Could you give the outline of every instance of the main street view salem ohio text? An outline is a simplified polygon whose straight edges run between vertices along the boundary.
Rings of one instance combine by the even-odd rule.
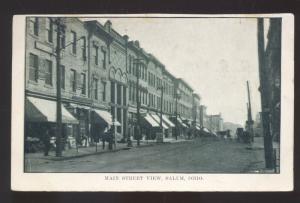
[[[24,172],[86,172],[105,173],[118,172],[181,173],[280,173],[279,151],[280,147],[281,27],[281,18],[130,18],[122,17],[100,18],[33,16],[26,18],[25,84],[24,153]]]

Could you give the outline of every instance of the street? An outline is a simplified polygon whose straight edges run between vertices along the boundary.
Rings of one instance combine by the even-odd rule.
[[[215,140],[212,138],[208,139],[196,139],[179,143],[165,144],[159,144],[152,146],[136,147],[126,150],[94,155],[66,160],[59,161],[42,159],[36,160],[26,160],[26,164],[30,164],[30,172],[172,172],[217,173],[236,173],[257,172],[264,167],[264,161],[263,150],[259,149],[249,149],[249,144],[242,144],[232,140]]]

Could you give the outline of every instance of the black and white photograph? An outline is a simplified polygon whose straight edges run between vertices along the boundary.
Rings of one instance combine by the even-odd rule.
[[[250,190],[292,190],[293,146],[293,16],[288,14],[274,15],[157,15],[46,15],[14,16],[14,29],[13,62],[13,98],[12,123],[12,176],[13,184],[17,190],[81,190],[113,191],[118,190],[134,191],[179,190],[185,191]],[[276,185],[276,179],[287,181]],[[258,181],[266,177],[263,185]],[[240,188],[232,182],[242,183]],[[268,182],[270,176],[277,177]]]

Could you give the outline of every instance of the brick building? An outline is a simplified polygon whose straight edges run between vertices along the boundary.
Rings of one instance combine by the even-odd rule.
[[[193,108],[199,106],[200,98],[193,100],[193,90],[184,80],[175,78],[157,58],[143,49],[138,41],[130,41],[128,36],[123,36],[113,29],[112,24],[109,20],[103,25],[97,21],[82,21],[77,18],[63,18],[64,29],[61,35],[61,85],[64,137],[80,140],[85,139],[87,144],[91,142],[108,127],[113,127],[117,141],[123,141],[129,137],[135,138],[135,130],[137,118],[137,98],[140,102],[140,112],[142,120],[151,128],[157,129],[153,131],[148,129],[142,132],[147,138],[154,139],[154,134],[159,127],[160,119],[160,111],[162,106],[163,118],[162,126],[166,137],[170,135],[176,124],[168,119],[176,114],[188,124],[181,124],[186,127],[194,120],[200,120],[199,116],[192,114]],[[26,19],[26,81],[25,87],[26,99],[26,136],[35,136],[42,126],[54,130],[56,119],[56,58],[55,54],[56,44],[56,30],[55,18],[39,17],[31,17]],[[139,83],[137,87],[137,76],[139,72]],[[179,94],[178,101],[173,96]],[[161,96],[163,90],[163,101]],[[44,106],[48,111],[43,110]],[[139,91],[139,97],[136,96]]]

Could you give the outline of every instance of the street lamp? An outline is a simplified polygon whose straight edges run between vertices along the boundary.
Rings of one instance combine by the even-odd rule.
[[[161,102],[160,107],[161,107],[160,110],[160,127],[162,135],[162,143],[163,141],[163,130],[162,121],[163,107],[163,97],[164,89],[162,85],[158,87],[157,86],[157,90],[161,90],[161,99],[160,104]]]

